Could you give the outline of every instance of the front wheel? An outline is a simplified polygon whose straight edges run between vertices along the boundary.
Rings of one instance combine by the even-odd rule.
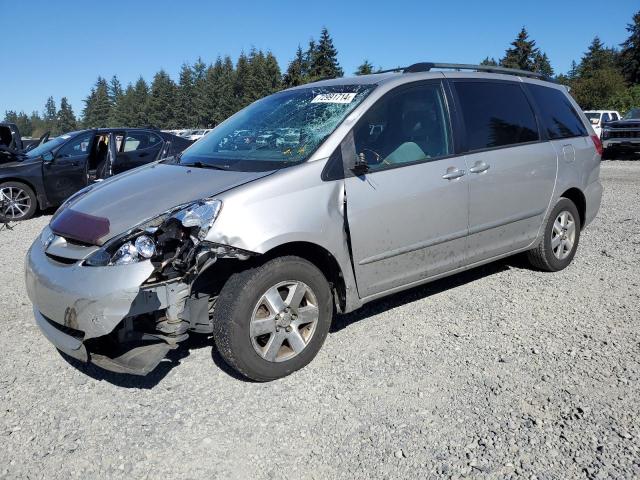
[[[232,275],[222,289],[216,301],[213,318],[215,344],[224,360],[242,375],[257,381],[268,381],[283,377],[307,365],[314,358],[324,342],[331,324],[333,313],[332,297],[328,282],[320,270],[311,263],[299,257],[288,256],[273,259],[258,267],[246,270]]]
[[[543,239],[535,249],[528,251],[528,259],[533,266],[546,271],[558,271],[567,267],[572,261],[578,246],[581,227],[580,218],[577,208],[573,202],[565,197],[560,199],[549,216],[545,227]]]
[[[26,220],[32,217],[35,213],[37,209],[37,199],[33,190],[27,185],[23,183],[10,181],[8,182],[0,183],[0,221],[17,221]]]

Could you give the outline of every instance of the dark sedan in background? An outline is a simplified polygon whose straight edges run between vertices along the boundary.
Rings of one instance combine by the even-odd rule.
[[[75,131],[59,136],[28,151],[20,151],[9,148],[0,148],[0,221],[25,220],[33,216],[38,208],[43,209],[59,205],[77,191],[92,183],[133,168],[161,159],[175,155],[191,144],[189,140],[154,129],[139,129],[114,128]]]

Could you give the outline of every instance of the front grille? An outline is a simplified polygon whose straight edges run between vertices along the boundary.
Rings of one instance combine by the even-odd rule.
[[[604,133],[603,138],[640,138],[640,130],[635,131],[625,130],[627,131],[621,130],[613,130]]]
[[[72,328],[58,323],[50,319],[41,313],[42,317],[52,326],[58,330],[65,334],[73,337],[79,340],[83,340],[85,334],[83,331]]]

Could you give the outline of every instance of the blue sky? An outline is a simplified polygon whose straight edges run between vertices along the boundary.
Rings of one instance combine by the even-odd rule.
[[[565,72],[573,59],[578,60],[594,36],[598,35],[608,45],[617,45],[627,37],[625,27],[640,6],[637,0],[525,1],[462,1],[398,0],[383,2],[378,0],[306,2],[302,0],[214,2],[149,0],[110,1],[106,2],[84,1],[0,0],[0,30],[3,40],[3,57],[0,69],[0,118],[8,110],[42,110],[46,97],[53,95],[57,104],[63,95],[69,98],[77,115],[81,112],[84,98],[98,75],[109,78],[116,73],[124,85],[142,75],[148,80],[162,67],[176,79],[181,63],[194,61],[200,56],[209,63],[218,55],[230,54],[234,61],[242,50],[248,51],[252,46],[274,52],[284,70],[299,44],[304,48],[311,37],[317,38],[322,26],[327,26],[339,51],[339,60],[346,73],[352,73],[365,57],[375,65],[387,68],[425,60],[477,63],[487,56],[500,57],[523,25],[549,57],[556,72]]]

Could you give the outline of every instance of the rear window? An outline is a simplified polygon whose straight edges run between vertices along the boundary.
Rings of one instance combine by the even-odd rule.
[[[520,85],[515,83],[495,82],[460,81],[455,83],[455,88],[458,95],[466,129],[467,145],[469,150],[478,150],[520,144],[539,140],[538,130],[534,113]]]
[[[561,90],[537,85],[529,84],[528,86],[541,113],[543,125],[547,134],[550,139],[557,139],[581,136],[586,136],[588,133],[580,117],[567,97]]]

